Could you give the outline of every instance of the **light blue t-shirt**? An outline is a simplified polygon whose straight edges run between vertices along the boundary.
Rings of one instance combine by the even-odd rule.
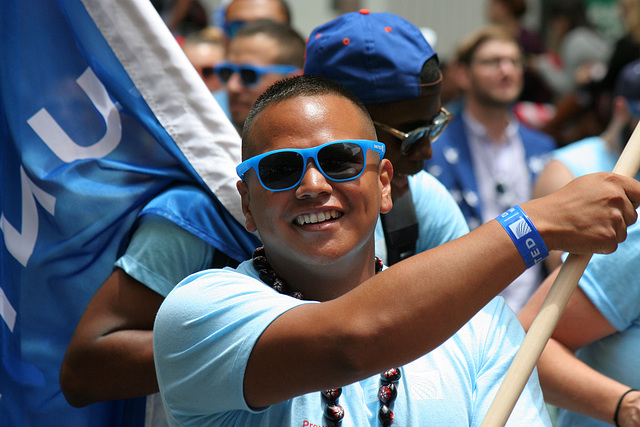
[[[603,139],[598,136],[594,136],[567,145],[551,152],[551,157],[562,162],[570,171],[575,178],[591,173],[599,172],[612,171],[619,157],[619,153],[612,152],[607,147]]]
[[[248,408],[243,395],[243,378],[249,356],[257,340],[272,321],[291,308],[315,302],[297,300],[278,293],[260,281],[249,260],[236,269],[210,270],[194,274],[177,286],[167,297],[159,310],[154,329],[154,353],[158,378],[165,405],[181,426],[324,426],[320,392],[314,392],[259,410]],[[440,347],[401,368],[403,375],[398,387],[398,395],[392,407],[396,416],[395,426],[479,426],[524,336],[524,332],[516,317],[501,298],[496,298]],[[344,427],[377,426],[379,375],[344,387],[339,402],[345,409]],[[530,379],[510,418],[512,426],[551,426],[535,373]]]
[[[629,227],[627,238],[614,253],[607,255],[596,254],[592,258],[579,283],[580,287],[598,310],[618,332],[582,348],[576,352],[576,356],[594,369],[633,388],[640,389],[640,222]],[[559,410],[558,427],[571,426],[606,426],[610,424],[579,414],[564,410]]]
[[[160,216],[152,214],[148,214],[139,218],[134,232],[124,255],[116,261],[115,266],[121,268],[129,275],[162,296],[166,296],[175,286],[179,282],[187,276],[195,272],[211,268],[215,252],[215,248],[171,221]]]
[[[457,204],[447,189],[434,177],[424,170],[414,175],[409,176],[408,180],[418,222],[419,232],[416,244],[416,254],[440,245],[468,233],[469,229],[465,219]],[[387,264],[387,251],[382,224],[379,220],[375,229],[376,255],[382,259],[383,263]]]

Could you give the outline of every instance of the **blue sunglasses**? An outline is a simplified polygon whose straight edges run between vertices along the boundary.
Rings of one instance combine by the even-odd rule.
[[[227,62],[223,62],[213,68],[214,71],[218,76],[222,82],[226,84],[234,73],[239,73],[242,82],[245,87],[249,87],[257,84],[264,74],[269,73],[276,73],[286,75],[298,71],[298,67],[291,65],[268,65],[262,66],[251,64],[244,64],[240,65]]]
[[[304,176],[309,158],[313,159],[318,169],[327,179],[338,182],[348,181],[358,178],[363,172],[365,167],[367,150],[370,149],[378,153],[381,160],[386,150],[384,144],[377,141],[363,140],[341,140],[306,149],[282,149],[264,153],[250,158],[240,164],[236,169],[238,176],[244,181],[245,174],[252,168],[257,171],[258,180],[264,188],[271,191],[284,191],[294,188],[299,185]]]

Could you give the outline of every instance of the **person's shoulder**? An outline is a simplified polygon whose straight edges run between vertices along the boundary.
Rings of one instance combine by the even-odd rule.
[[[414,203],[417,211],[420,209],[426,209],[430,211],[434,209],[448,211],[457,205],[446,186],[431,173],[423,170],[413,175],[409,176],[408,180]]]
[[[423,191],[425,189],[434,188],[438,189],[444,187],[441,182],[430,173],[424,170],[422,170],[415,174],[409,176],[408,179],[411,190]]]
[[[188,289],[189,293],[197,293],[205,289],[214,286],[224,286],[228,284],[251,283],[258,281],[260,283],[257,279],[256,272],[250,259],[239,264],[236,268],[230,267],[218,268],[214,268],[200,271],[192,274],[183,279],[174,289],[171,293],[178,292],[185,292],[184,289]]]
[[[496,296],[483,307],[469,320],[468,325],[476,330],[480,328],[483,330],[496,330],[495,328],[507,326],[511,324],[515,321],[520,325],[514,312],[506,303],[505,299],[500,296]]]
[[[568,144],[562,147],[558,148],[553,151],[553,156],[562,155],[584,153],[600,152],[601,150],[606,149],[604,141],[601,137],[597,136],[592,136]]]
[[[553,137],[546,133],[520,122],[520,132],[522,137],[523,143],[527,144],[535,141],[536,148],[543,149],[550,151],[556,148],[557,144]]]

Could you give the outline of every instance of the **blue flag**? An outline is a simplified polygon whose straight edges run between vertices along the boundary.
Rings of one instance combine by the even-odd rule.
[[[0,14],[0,215],[0,227],[3,239],[0,245],[0,424],[12,426],[94,426],[141,425],[144,416],[140,400],[98,403],[77,410],[67,403],[59,387],[59,370],[66,348],[88,300],[112,271],[113,264],[127,243],[131,226],[140,211],[152,198],[174,184],[197,186],[211,196],[203,198],[202,212],[212,212],[206,221],[219,226],[204,238],[238,259],[249,256],[258,239],[243,230],[239,196],[235,189],[235,167],[240,161],[239,137],[148,1],[138,0],[6,0]],[[186,223],[202,221],[197,218],[185,218]]]

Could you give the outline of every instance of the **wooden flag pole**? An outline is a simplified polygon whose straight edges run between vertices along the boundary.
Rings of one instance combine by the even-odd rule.
[[[480,427],[499,427],[505,425],[546,344],[558,323],[559,319],[589,262],[591,255],[581,255],[569,254],[541,307],[510,367]],[[634,177],[640,168],[640,122],[635,129],[616,164],[613,172],[630,177]]]

